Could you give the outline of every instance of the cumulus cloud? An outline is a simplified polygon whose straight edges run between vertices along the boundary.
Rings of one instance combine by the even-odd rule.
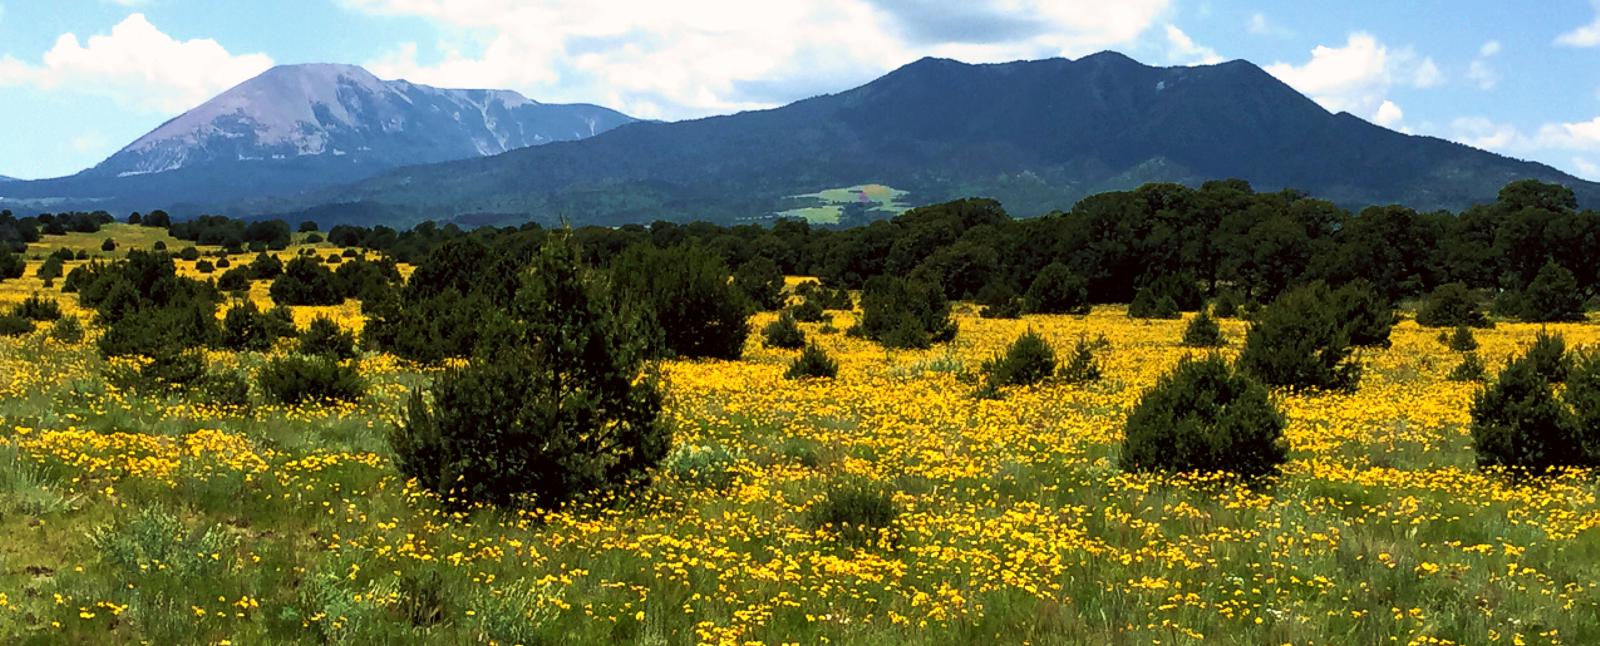
[[[1510,153],[1512,148],[1524,145],[1525,139],[1516,127],[1507,124],[1497,123],[1486,117],[1473,116],[1454,119],[1450,124],[1450,129],[1446,136],[1452,140],[1478,148]]]
[[[1496,40],[1491,40],[1480,46],[1479,55],[1470,64],[1468,70],[1468,78],[1482,90],[1490,90],[1496,86],[1500,78],[1498,73],[1490,63],[1489,59],[1499,54],[1502,48],[1500,43]]]
[[[1585,158],[1581,157],[1574,157],[1572,160],[1573,167],[1576,169],[1576,173],[1579,177],[1593,181],[1600,181],[1600,165]]]
[[[1418,88],[1434,87],[1443,81],[1443,74],[1431,58],[1418,56],[1411,48],[1393,49],[1381,43],[1371,35],[1360,31],[1349,35],[1343,46],[1319,45],[1312,50],[1310,60],[1299,65],[1279,61],[1265,67],[1266,71],[1310,97],[1330,111],[1346,111],[1376,121],[1380,119],[1379,112],[1389,100],[1387,94],[1396,86]],[[1383,117],[1392,117],[1400,111],[1393,105]]]
[[[169,113],[191,108],[218,93],[269,68],[273,61],[264,54],[234,55],[212,39],[177,40],[159,30],[141,14],[134,13],[112,28],[109,34],[96,34],[81,42],[74,33],[62,34],[36,65],[8,56],[0,59],[0,86],[28,86],[47,91],[74,91],[106,96],[126,108]]]
[[[1600,116],[1586,121],[1544,123],[1530,133],[1511,124],[1497,122],[1481,116],[1459,118],[1452,121],[1447,136],[1456,141],[1480,148],[1501,152],[1523,154],[1538,152],[1566,151],[1571,152],[1600,152]]]
[[[1593,47],[1600,46],[1600,0],[1592,0],[1597,14],[1593,22],[1560,35],[1555,40],[1555,44],[1572,47]]]
[[[1219,63],[1224,60],[1214,49],[1196,44],[1187,34],[1174,25],[1168,23],[1165,27],[1166,38],[1169,46],[1168,51],[1168,57],[1175,62],[1187,64],[1196,64],[1207,65]]]
[[[1600,151],[1600,116],[1590,120],[1578,122],[1551,123],[1541,126],[1535,137],[1534,145],[1540,148],[1550,148],[1591,151]]]
[[[1402,109],[1395,103],[1389,100],[1385,100],[1379,107],[1374,116],[1374,123],[1385,127],[1394,128],[1399,126],[1403,120],[1404,114]]]
[[[700,0],[676,3],[563,0],[529,3],[516,0],[342,0],[347,8],[373,14],[420,17],[445,27],[446,40],[429,48],[406,42],[367,63],[378,76],[439,85],[510,88],[541,100],[597,102],[643,117],[674,119],[770,106],[859,83],[926,54],[974,62],[991,62],[1051,56],[1077,56],[1134,42],[1167,12],[1169,0],[1136,0],[1111,4],[1086,0],[990,0],[960,4],[928,0],[816,0],[812,2],[753,3],[736,0]]]

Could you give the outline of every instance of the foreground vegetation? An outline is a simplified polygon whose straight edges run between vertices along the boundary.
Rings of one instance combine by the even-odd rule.
[[[1600,640],[1594,467],[1600,461],[1600,331],[1583,312],[1595,285],[1545,256],[1523,258],[1531,276],[1496,289],[1405,274],[1286,277],[1280,289],[1110,264],[1098,275],[1052,261],[1024,284],[963,269],[880,273],[814,283],[763,254],[730,268],[725,249],[660,241],[605,246],[598,232],[404,233],[419,265],[324,239],[314,226],[204,219],[180,224],[112,223],[87,215],[5,223],[28,240],[0,280],[0,632],[16,642],[281,643],[1174,643],[1589,643]],[[887,226],[911,242],[944,217],[1004,215],[966,200],[918,211]],[[895,244],[886,253],[907,262],[942,253]],[[1129,305],[1105,304],[1109,284],[1126,285]],[[1421,299],[1397,317],[1395,298]]]
[[[359,403],[219,408],[194,397],[129,394],[104,380],[110,365],[89,345],[51,342],[44,331],[0,342],[0,432],[1,632],[27,641],[291,642],[808,642],[893,643],[1207,641],[1258,643],[1349,641],[1587,643],[1596,639],[1596,488],[1585,472],[1522,485],[1475,469],[1466,418],[1476,385],[1445,380],[1459,355],[1410,321],[1397,326],[1391,348],[1359,351],[1363,381],[1354,393],[1273,395],[1286,413],[1289,454],[1281,476],[1254,487],[1206,478],[1124,474],[1117,466],[1122,421],[1142,392],[1192,350],[1182,345],[1185,320],[1131,320],[1118,307],[1072,316],[985,320],[961,306],[957,340],[936,349],[887,353],[868,341],[800,326],[841,364],[835,380],[787,380],[782,375],[798,351],[750,345],[743,361],[668,362],[662,380],[676,447],[653,484],[617,504],[592,502],[555,511],[451,510],[398,475],[383,434],[428,372],[377,354],[356,361],[373,386]],[[1047,380],[991,400],[969,397],[974,370],[1029,328],[1063,353],[1082,336],[1105,336],[1103,378],[1082,386]],[[856,535],[816,521],[820,510],[862,487],[888,493],[891,520]],[[1533,342],[1536,326],[1504,323],[1477,333],[1481,355],[1495,359]],[[251,368],[286,348],[265,352],[213,353],[211,360]],[[1581,324],[1553,325],[1575,346],[1595,342],[1597,329]],[[1224,319],[1223,334],[1237,348],[1244,324]]]

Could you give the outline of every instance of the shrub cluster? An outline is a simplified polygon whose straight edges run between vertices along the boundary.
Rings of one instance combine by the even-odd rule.
[[[793,315],[788,312],[784,312],[764,328],[762,333],[765,345],[776,348],[789,349],[797,349],[806,346],[806,340],[803,332],[798,325]]]
[[[719,257],[701,248],[687,247],[660,249],[648,246],[637,246],[622,254],[611,269],[611,280],[622,302],[642,307],[647,325],[653,329],[653,354],[693,358],[739,359],[749,332],[750,305],[729,280],[726,266]]]
[[[244,298],[237,300],[225,313],[221,324],[220,346],[238,351],[264,351],[270,349],[277,339],[293,335],[295,330],[292,314],[285,307],[277,307],[263,313],[251,299]]]
[[[1130,412],[1125,426],[1120,463],[1126,471],[1186,472],[1193,471],[1227,472],[1248,478],[1273,474],[1286,459],[1287,447],[1282,433],[1287,420],[1271,401],[1266,388],[1215,355],[1200,359],[1186,358],[1170,373],[1161,377]]]
[[[1341,318],[1342,308],[1337,306],[1332,292],[1324,285],[1314,284],[1284,293],[1261,313],[1248,330],[1244,347],[1239,357],[1239,368],[1272,386],[1336,390],[1354,390],[1360,378],[1360,366],[1351,356],[1350,328],[1347,321]]]
[[[283,272],[273,280],[269,291],[273,300],[280,305],[335,305],[343,302],[343,294],[333,272],[311,257],[297,257],[285,265]]]
[[[1070,384],[1080,384],[1097,381],[1102,377],[1102,369],[1100,361],[1095,355],[1094,351],[1097,344],[1091,342],[1085,338],[1080,338],[1074,345],[1073,349],[1057,372],[1057,376],[1060,381]]]
[[[822,348],[814,343],[809,343],[799,356],[791,362],[785,374],[785,378],[790,379],[822,378],[831,380],[837,376],[838,364]]]
[[[1002,352],[983,364],[982,370],[987,379],[987,385],[992,388],[1003,386],[1024,386],[1037,384],[1053,376],[1057,368],[1054,350],[1045,339],[1030,329],[1019,337]]]
[[[356,357],[355,339],[352,333],[343,329],[332,319],[326,316],[319,316],[312,320],[306,329],[298,337],[299,353],[312,356],[325,356],[339,361]]]
[[[1517,474],[1538,474],[1565,467],[1578,467],[1600,465],[1600,352],[1577,353],[1570,357],[1561,339],[1542,335],[1525,354],[1512,358],[1491,385],[1478,393],[1471,407],[1471,432],[1479,466],[1503,468]],[[1555,385],[1564,381],[1566,385],[1557,396]]]
[[[1180,317],[1180,312],[1177,302],[1169,295],[1147,286],[1136,293],[1128,308],[1128,316],[1135,318],[1154,319],[1175,319]]]
[[[1583,297],[1573,273],[1564,267],[1553,262],[1548,262],[1539,271],[1535,277],[1523,291],[1515,297],[1514,304],[1518,318],[1530,322],[1559,322],[1584,320],[1585,316]]]
[[[1350,345],[1387,348],[1391,345],[1390,334],[1398,318],[1393,306],[1369,281],[1357,279],[1341,287],[1332,293],[1334,316],[1344,324]]]
[[[848,290],[842,287],[834,288],[825,287],[814,281],[805,281],[796,287],[795,294],[803,298],[806,303],[814,303],[820,310],[850,311],[854,308],[853,300]]]
[[[882,276],[868,282],[862,296],[862,315],[852,332],[877,342],[888,348],[903,349],[918,349],[948,341],[956,336],[957,326],[950,318],[951,307],[942,290],[938,286],[911,280]]]
[[[1056,261],[1044,267],[1033,280],[1023,298],[1024,309],[1029,313],[1048,314],[1088,314],[1090,307],[1087,281],[1076,275],[1065,265]]]
[[[1182,341],[1185,346],[1206,348],[1224,346],[1225,342],[1219,324],[1203,309],[1187,324]]]
[[[1472,328],[1487,328],[1493,324],[1485,314],[1477,298],[1465,283],[1446,283],[1434,289],[1416,310],[1416,323],[1427,328],[1452,328],[1463,325]]]
[[[34,293],[12,308],[11,315],[39,322],[54,321],[61,318],[62,312],[59,304],[56,300],[44,297],[39,294]]]
[[[671,442],[671,428],[658,421],[662,398],[653,378],[640,379],[645,354],[631,336],[638,324],[632,311],[620,307],[580,263],[575,246],[564,236],[544,243],[506,320],[498,324],[495,347],[487,346],[465,367],[442,374],[426,392],[414,392],[402,422],[388,436],[401,471],[452,504],[529,502],[550,508],[592,493],[602,493],[642,482],[667,453]]]
[[[280,404],[291,405],[313,402],[357,401],[363,396],[367,383],[354,366],[341,363],[330,357],[311,357],[290,355],[271,360],[261,368],[257,376],[257,382],[263,393],[271,400]]]
[[[68,274],[63,289],[77,292],[81,306],[95,310],[96,319],[105,329],[99,340],[99,348],[105,356],[138,355],[169,361],[177,361],[176,355],[188,349],[217,344],[221,337],[215,314],[217,294],[210,284],[179,277],[171,257],[163,253],[133,250],[123,259],[110,264],[94,262],[76,268]]]
[[[996,281],[990,283],[978,291],[974,301],[980,307],[978,316],[989,319],[1016,319],[1022,315],[1025,305],[1024,300],[1005,282]]]
[[[827,531],[848,544],[865,545],[892,543],[896,540],[895,526],[900,512],[899,506],[893,501],[892,492],[878,485],[863,481],[850,481],[832,485],[822,499],[807,510],[807,521],[814,530]]]
[[[770,259],[758,256],[740,266],[733,274],[733,285],[750,302],[762,310],[777,310],[784,306],[786,299],[784,292],[784,275],[780,267]]]

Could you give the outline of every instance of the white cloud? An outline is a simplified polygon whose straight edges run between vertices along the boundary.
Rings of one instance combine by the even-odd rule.
[[[1392,101],[1386,99],[1379,107],[1374,116],[1374,123],[1384,127],[1393,128],[1398,127],[1403,120],[1403,110],[1396,104]]]
[[[1500,79],[1499,74],[1490,63],[1489,59],[1499,54],[1503,48],[1498,40],[1491,40],[1480,46],[1479,55],[1469,64],[1468,73],[1468,78],[1476,84],[1481,90],[1489,90],[1494,88]]]
[[[1530,133],[1510,124],[1498,123],[1483,116],[1457,118],[1451,122],[1448,137],[1456,141],[1481,148],[1511,153],[1523,153],[1560,151],[1583,152],[1600,152],[1600,116],[1586,121],[1545,123]]]
[[[1572,162],[1573,166],[1576,170],[1576,174],[1582,178],[1594,181],[1600,181],[1600,165],[1582,157],[1573,157]]]
[[[1574,47],[1593,47],[1600,46],[1600,0],[1592,0],[1597,14],[1594,21],[1571,31],[1559,35],[1554,42],[1559,45]]]
[[[1478,59],[1471,62],[1468,69],[1468,78],[1474,82],[1480,89],[1485,90],[1493,89],[1499,81],[1499,74],[1484,60]]]
[[[1533,144],[1540,148],[1550,148],[1591,151],[1600,151],[1600,116],[1588,121],[1545,124],[1539,128]]]
[[[109,97],[126,108],[169,113],[189,109],[218,93],[269,68],[273,61],[264,54],[233,55],[213,39],[176,40],[155,27],[142,14],[134,13],[112,28],[109,34],[95,34],[82,43],[74,33],[61,34],[36,66],[8,56],[0,59],[0,86],[29,86],[45,91],[74,91]]]
[[[1169,59],[1179,63],[1208,65],[1222,62],[1224,59],[1211,48],[1198,45],[1185,33],[1174,25],[1168,23],[1165,27],[1166,38],[1169,46],[1168,55]]]
[[[1251,15],[1246,24],[1247,31],[1252,34],[1265,36],[1288,37],[1293,35],[1292,31],[1273,22],[1263,13],[1258,12]]]
[[[1512,148],[1521,146],[1524,138],[1514,125],[1496,123],[1484,116],[1455,118],[1451,123],[1447,138],[1477,148],[1506,152]]]
[[[1379,112],[1389,100],[1387,94],[1396,86],[1418,88],[1434,87],[1443,81],[1443,74],[1431,58],[1419,57],[1411,48],[1390,49],[1368,33],[1358,32],[1349,35],[1345,44],[1337,47],[1319,45],[1312,50],[1310,60],[1300,65],[1280,62],[1265,66],[1266,71],[1313,99],[1330,111],[1346,111],[1375,121],[1379,119]]]
[[[80,153],[91,153],[100,151],[108,145],[108,140],[103,134],[97,131],[91,130],[72,138],[69,142],[70,146],[76,151]]]
[[[1168,11],[1170,0],[1136,0],[1114,3],[1086,0],[989,0],[959,4],[933,0],[824,0],[770,3],[723,0],[594,3],[587,0],[341,0],[346,7],[367,13],[422,17],[443,26],[448,38],[431,53],[410,42],[367,62],[377,75],[439,85],[512,88],[540,100],[597,102],[648,118],[682,118],[774,105],[858,83],[924,55],[952,57],[971,62],[991,62],[1051,56],[1076,56],[1133,43]]]

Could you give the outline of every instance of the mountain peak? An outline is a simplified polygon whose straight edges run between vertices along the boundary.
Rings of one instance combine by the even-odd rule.
[[[123,176],[157,173],[216,163],[276,161],[308,157],[349,157],[352,164],[380,167],[433,162],[496,154],[528,145],[585,137],[632,120],[624,115],[595,106],[554,106],[537,103],[509,90],[446,90],[399,80],[383,81],[360,65],[309,63],[275,66],[153,130],[89,171],[94,174]]]
[[[1122,53],[1111,50],[1104,50],[1081,57],[1074,62],[1081,63],[1089,63],[1108,66],[1115,65],[1120,66],[1149,67],[1142,63]]]

